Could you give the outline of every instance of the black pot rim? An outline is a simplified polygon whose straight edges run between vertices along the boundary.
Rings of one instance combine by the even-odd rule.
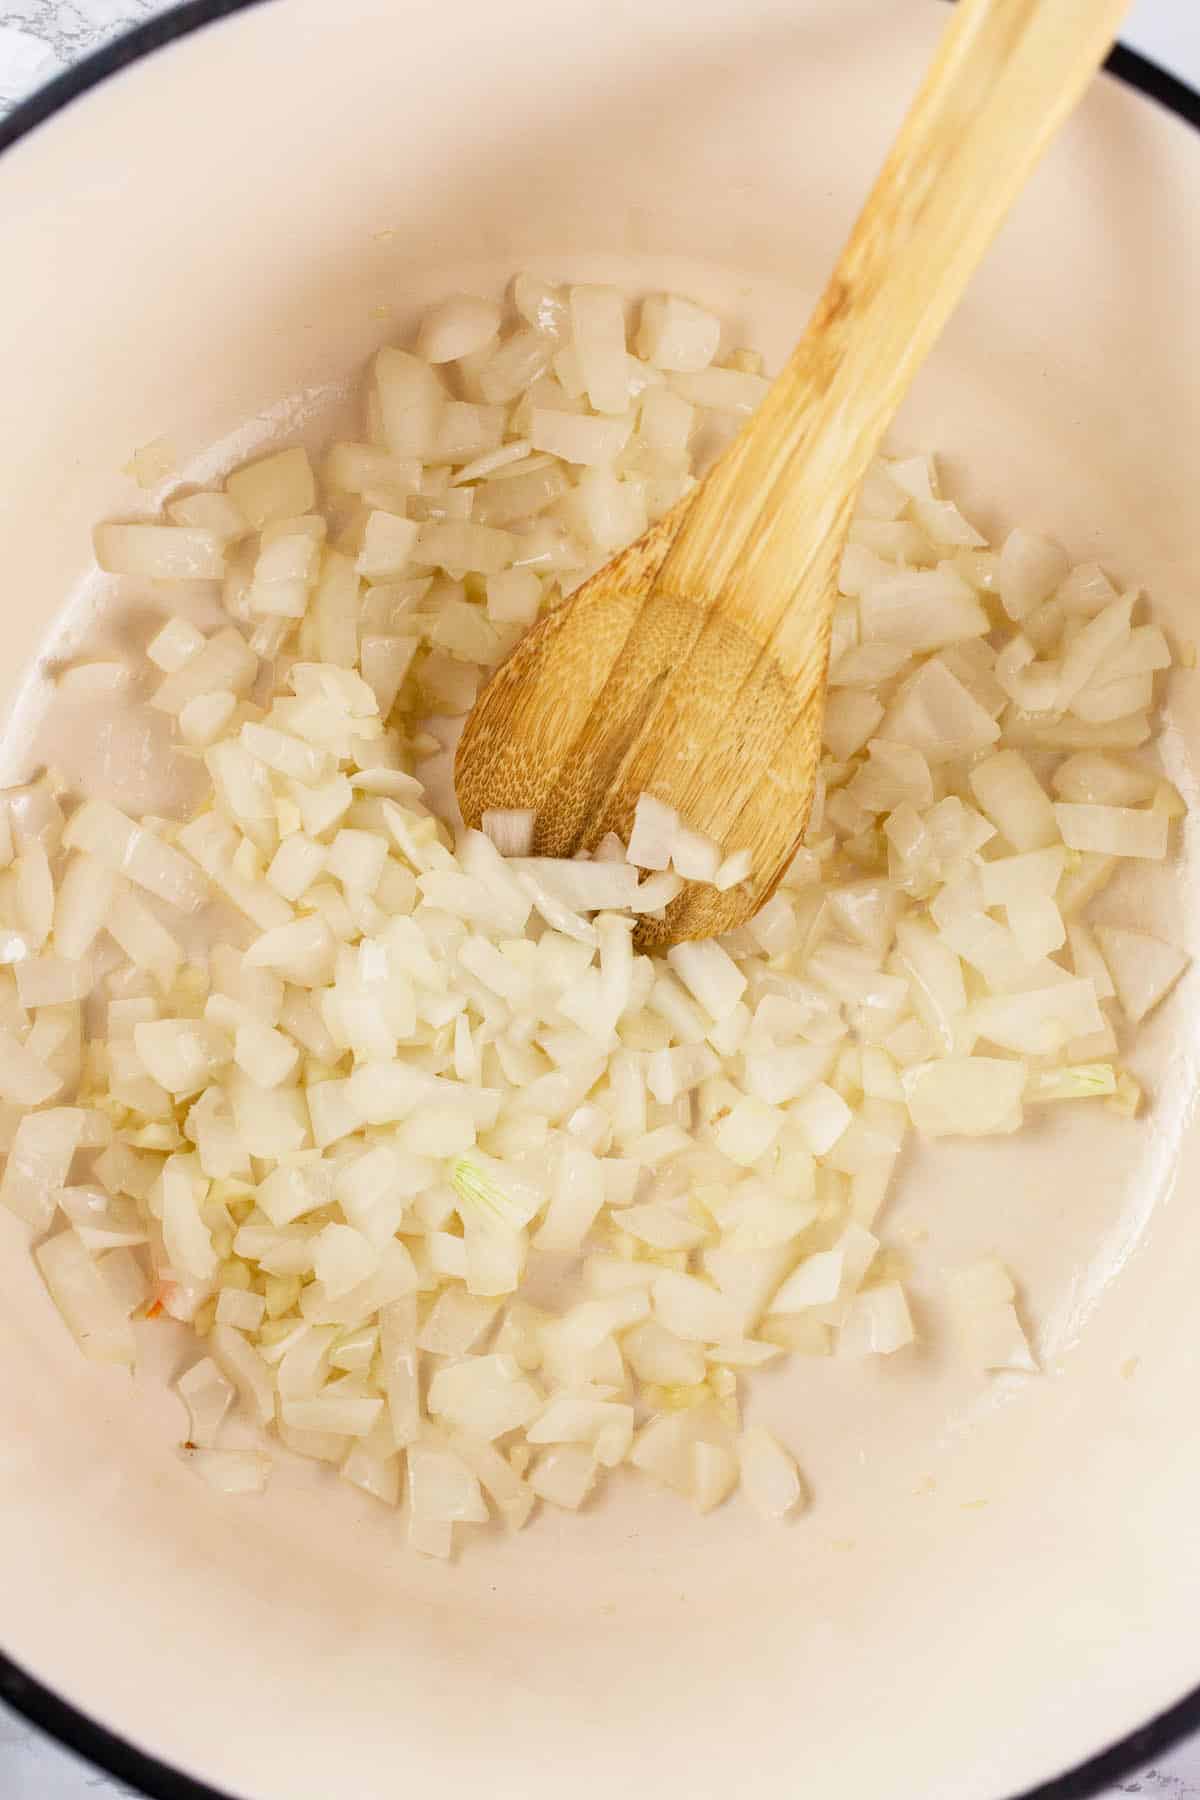
[[[0,1700],[74,1753],[154,1800],[234,1800],[231,1796],[172,1767],[111,1732],[26,1673],[0,1650]],[[0,122],[1,153],[112,75],[194,31],[259,4],[264,0],[188,0],[121,35],[45,84]],[[1134,1732],[1070,1770],[1016,1796],[1011,1800],[1086,1800],[1170,1750],[1177,1743],[1200,1732],[1200,1689],[1199,1685],[1183,1699]],[[1106,72],[1200,130],[1200,93],[1139,53],[1118,43],[1106,61]]]

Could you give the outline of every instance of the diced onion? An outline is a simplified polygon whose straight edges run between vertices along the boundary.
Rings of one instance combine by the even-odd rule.
[[[75,1230],[69,1228],[44,1241],[34,1253],[49,1293],[84,1355],[95,1361],[133,1366],[135,1354],[134,1331],[118,1299]]]
[[[69,821],[63,838],[64,846],[85,851],[151,893],[185,911],[193,911],[203,904],[208,895],[207,883],[191,862],[145,827],[139,826],[107,801],[86,801]]]
[[[61,1107],[26,1114],[16,1127],[0,1183],[0,1202],[39,1233],[48,1228],[58,1204],[58,1191],[66,1185],[70,1166],[83,1134],[84,1114],[79,1108]]]
[[[1132,1027],[1169,997],[1187,957],[1140,925],[1090,924],[1085,910],[1127,857],[1165,862],[1185,799],[1156,769],[1125,755],[1146,742],[1169,641],[1100,570],[1019,529],[994,553],[920,454],[874,464],[838,563],[822,754],[805,834],[767,902],[737,931],[649,957],[635,948],[638,918],[661,918],[693,881],[724,892],[780,872],[755,866],[756,839],[726,845],[658,793],[573,859],[538,856],[532,807],[492,808],[469,830],[455,812],[450,774],[466,710],[528,626],[695,486],[689,446],[725,437],[766,393],[761,357],[740,349],[719,362],[721,320],[695,301],[656,293],[642,301],[632,346],[618,289],[517,277],[511,314],[488,299],[453,294],[426,312],[412,351],[384,347],[373,361],[364,429],[326,448],[318,479],[303,447],[268,453],[146,523],[101,525],[96,554],[116,577],[210,581],[222,628],[160,619],[143,664],[90,657],[62,670],[60,702],[135,690],[152,667],[149,703],[196,775],[196,808],[184,822],[134,817],[103,798],[65,801],[52,771],[0,802],[0,1098],[8,1109],[0,1202],[45,1239],[36,1252],[50,1294],[89,1357],[130,1366],[144,1316],[190,1324],[205,1350],[177,1385],[190,1413],[186,1457],[221,1492],[260,1491],[268,1458],[218,1443],[235,1394],[256,1426],[404,1516],[411,1548],[447,1559],[460,1526],[585,1505],[605,1470],[626,1464],[708,1512],[739,1485],[760,1514],[783,1519],[808,1500],[792,1455],[759,1424],[741,1431],[741,1386],[778,1355],[897,1356],[917,1336],[886,1210],[910,1124],[928,1137],[1014,1132],[1026,1107],[1093,1099],[1131,1119],[1143,1093],[1116,1062],[1115,1001]],[[948,1297],[968,1360],[981,1370],[1036,1370],[1010,1275],[991,1260],[951,1274]]]
[[[315,497],[315,483],[307,454],[301,447],[271,454],[234,472],[226,480],[226,493],[242,516],[253,526],[260,529],[275,519],[300,517],[311,512]]]
[[[474,296],[454,295],[429,310],[423,318],[416,351],[430,363],[440,364],[471,355],[487,346],[498,334],[501,320],[500,309],[493,303]]]
[[[569,464],[595,466],[612,463],[624,449],[632,431],[632,417],[625,415],[596,418],[535,407],[531,414],[529,436],[533,449],[547,452]]]
[[[574,345],[585,390],[595,412],[619,415],[625,413],[629,400],[629,382],[623,298],[616,289],[594,286],[575,286],[570,289],[569,306]]]
[[[975,1136],[1014,1132],[1022,1124],[1022,1097],[1026,1080],[1026,1064],[974,1056],[921,1063],[905,1071],[902,1081],[909,1113],[916,1128],[931,1136],[954,1134]]]
[[[176,1388],[189,1412],[189,1447],[211,1447],[215,1445],[222,1422],[235,1396],[235,1389],[210,1357],[192,1366],[177,1382]]]
[[[1095,929],[1100,950],[1125,1015],[1131,1023],[1137,1024],[1167,996],[1188,965],[1188,957],[1175,947],[1145,932],[1101,925]]]
[[[577,1510],[588,1497],[597,1480],[598,1466],[596,1459],[582,1448],[568,1445],[548,1449],[538,1456],[529,1474],[529,1484],[533,1493],[554,1505],[569,1510]]]
[[[751,1505],[765,1519],[779,1520],[806,1503],[807,1494],[794,1460],[773,1435],[760,1425],[744,1432],[739,1446],[742,1486]]]
[[[269,1457],[258,1451],[246,1450],[196,1448],[185,1453],[187,1462],[206,1483],[219,1493],[227,1496],[264,1492],[273,1465]]]
[[[1166,813],[1153,809],[1147,811],[1126,807],[1059,802],[1052,810],[1064,841],[1071,849],[1161,861],[1166,855],[1169,822]]]
[[[952,1272],[949,1285],[952,1306],[969,1354],[985,1370],[1009,1369],[1033,1373],[1037,1366],[1014,1305],[1015,1290],[1006,1268],[992,1257]]]
[[[163,580],[221,579],[225,571],[225,555],[223,545],[210,531],[183,526],[139,525],[102,525],[95,533],[96,556],[100,567],[110,573]]]

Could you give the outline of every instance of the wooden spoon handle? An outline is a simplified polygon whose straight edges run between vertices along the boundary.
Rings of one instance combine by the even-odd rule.
[[[737,614],[745,628],[806,681],[823,665],[834,565],[855,493],[902,399],[1035,163],[1098,69],[1129,0],[958,0],[939,50],[802,339],[755,416],[701,485],[663,571],[663,586]]]

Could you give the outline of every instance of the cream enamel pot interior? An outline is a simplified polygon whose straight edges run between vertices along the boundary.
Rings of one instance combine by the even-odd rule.
[[[185,1334],[153,1331],[135,1383],[80,1360],[41,1290],[17,1221],[0,1214],[0,1647],[12,1661],[0,1691],[154,1793],[273,1800],[381,1800],[396,1793],[590,1800],[621,1791],[675,1800],[817,1792],[857,1800],[1000,1800],[1058,1776],[1175,1705],[1200,1682],[1200,1435],[1193,1426],[1200,1356],[1196,976],[1190,977],[1143,1032],[1133,1061],[1154,1102],[1137,1124],[1082,1108],[1007,1140],[909,1152],[890,1224],[927,1239],[927,1269],[995,1249],[1022,1279],[1044,1375],[980,1382],[935,1329],[920,1349],[879,1365],[798,1361],[755,1382],[754,1407],[795,1448],[816,1495],[809,1515],[780,1531],[733,1504],[704,1520],[630,1482],[581,1516],[548,1515],[518,1539],[482,1539],[450,1567],[408,1555],[393,1516],[308,1464],[284,1460],[263,1500],[222,1501],[178,1461],[180,1409],[165,1382],[185,1364]],[[47,112],[0,156],[0,391],[4,399],[5,779],[29,764],[28,707],[53,633],[81,627],[92,521],[137,502],[123,467],[134,448],[164,433],[196,473],[276,436],[321,429],[365,357],[427,296],[497,287],[515,267],[680,288],[719,306],[774,365],[794,338],[906,102],[944,15],[930,0],[619,0],[602,8],[527,0],[422,8],[389,0],[274,0],[189,32]],[[993,530],[1019,519],[1146,588],[1178,641],[1196,636],[1200,135],[1171,112],[1108,77],[1098,83],[1023,199],[907,408],[896,441],[941,449],[949,488]],[[1187,826],[1179,866],[1112,889],[1104,916],[1200,941],[1193,839]],[[68,768],[137,805],[162,771],[134,719],[62,747]],[[1171,677],[1165,747],[1170,773],[1192,801],[1200,743],[1196,674]],[[1096,1767],[1043,1792],[1093,1792]]]

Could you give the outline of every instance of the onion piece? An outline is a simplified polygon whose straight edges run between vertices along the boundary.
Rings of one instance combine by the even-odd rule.
[[[64,846],[85,851],[149,892],[187,912],[195,911],[208,897],[208,884],[188,859],[106,801],[86,801],[69,820],[63,838]]]
[[[226,480],[226,492],[242,516],[254,527],[260,529],[272,520],[297,517],[311,513],[315,498],[315,483],[307,452],[300,447],[269,454],[233,472]]]
[[[1072,850],[1161,861],[1166,856],[1169,825],[1167,814],[1153,809],[1145,811],[1126,807],[1059,802],[1052,808],[1064,841]]]
[[[706,1513],[720,1505],[738,1483],[739,1467],[736,1459],[724,1446],[700,1440],[692,1445],[692,1481],[695,1503],[699,1511]]]
[[[313,1267],[317,1279],[330,1299],[336,1299],[348,1293],[376,1273],[380,1265],[379,1252],[365,1235],[350,1225],[331,1223],[323,1228],[314,1242]]]
[[[681,1339],[715,1343],[739,1336],[739,1319],[729,1300],[716,1289],[696,1277],[673,1271],[664,1271],[654,1280],[653,1293],[655,1317],[662,1326]]]
[[[1023,619],[1056,588],[1068,573],[1068,561],[1060,546],[1017,527],[1010,532],[1002,548],[996,572],[996,587],[1008,616],[1015,621]]]
[[[84,1355],[94,1361],[132,1367],[135,1359],[134,1333],[119,1301],[74,1229],[69,1227],[38,1245],[34,1254],[49,1293]]]
[[[532,809],[491,809],[484,812],[481,819],[481,828],[503,856],[527,858],[531,856],[535,821],[535,814]]]
[[[1106,966],[1126,1017],[1135,1025],[1146,1017],[1170,992],[1190,963],[1186,954],[1149,933],[1109,926],[1098,925],[1095,933]]]
[[[296,1430],[316,1432],[341,1437],[366,1438],[378,1422],[385,1402],[379,1397],[345,1396],[327,1391],[317,1396],[281,1401],[280,1414],[282,1422]]]
[[[1013,1370],[1036,1372],[1037,1365],[1018,1316],[1014,1302],[1015,1291],[1007,1270],[995,1258],[987,1258],[977,1263],[952,1272],[949,1282],[952,1307],[969,1353],[986,1370]]]
[[[185,1460],[207,1484],[224,1496],[264,1492],[273,1466],[270,1458],[261,1452],[252,1450],[221,1450],[209,1448],[196,1448],[185,1451]]]
[[[430,363],[440,364],[468,356],[486,347],[499,334],[500,310],[496,303],[474,296],[454,294],[425,312],[418,336],[417,353]]]
[[[611,862],[586,862],[552,858],[519,856],[512,858],[510,866],[515,874],[530,878],[538,889],[553,896],[565,907],[583,912],[615,911],[628,907],[639,891],[636,870],[624,864]]]
[[[549,1449],[538,1456],[529,1472],[528,1481],[532,1493],[565,1510],[578,1510],[594,1488],[598,1473],[598,1462],[584,1449],[570,1444]]]
[[[444,1419],[451,1427],[487,1442],[528,1425],[538,1412],[542,1401],[531,1383],[522,1378],[513,1358],[502,1355],[468,1357],[437,1370],[430,1383],[427,1404],[431,1413]]]
[[[99,567],[110,573],[159,580],[221,579],[225,571],[225,555],[222,543],[209,531],[181,526],[147,524],[109,525],[97,527],[94,538],[95,553]]]
[[[881,740],[895,742],[921,752],[931,764],[947,762],[991,745],[1000,737],[1000,727],[944,664],[936,659],[924,663],[903,685],[885,713],[876,733]]]
[[[212,1235],[201,1214],[200,1196],[208,1191],[194,1158],[176,1155],[168,1158],[163,1167],[161,1198],[164,1243],[173,1269],[200,1282],[210,1281],[218,1268],[218,1258],[212,1243]]]
[[[394,1451],[374,1448],[379,1431],[378,1425],[366,1438],[353,1439],[341,1466],[342,1478],[386,1505],[394,1508],[400,1499],[401,1471],[398,1455]],[[383,1435],[385,1441],[390,1444],[385,1428]]]
[[[443,1356],[461,1357],[471,1351],[493,1322],[499,1309],[496,1299],[475,1297],[456,1287],[449,1287],[439,1295],[420,1333],[418,1342],[421,1349]]]
[[[547,452],[570,464],[595,467],[612,463],[625,448],[632,430],[632,414],[606,417],[588,417],[535,407],[531,411],[529,438],[534,450]]]
[[[838,1296],[843,1279],[844,1252],[838,1248],[813,1253],[805,1258],[771,1298],[770,1309],[772,1313],[792,1313],[832,1303]]]
[[[557,345],[557,335],[536,328],[516,332],[488,354],[477,372],[478,389],[484,400],[490,403],[502,403],[515,399],[522,390],[531,387],[548,369]]]
[[[623,298],[615,288],[579,285],[569,289],[569,307],[574,346],[588,399],[596,412],[619,415],[626,411],[630,399]]]
[[[773,1435],[762,1426],[751,1426],[743,1433],[738,1444],[742,1489],[751,1505],[764,1519],[781,1520],[798,1507],[802,1509],[807,1503],[807,1493],[794,1460]]]
[[[414,1520],[426,1523],[485,1522],[488,1516],[477,1478],[453,1450],[433,1444],[411,1444],[406,1451],[410,1501]]]
[[[1052,805],[1024,758],[1017,751],[1003,750],[972,768],[969,779],[971,790],[981,809],[1018,852],[1027,852],[1053,845],[1058,841],[1061,822],[1058,818],[1059,808]]]
[[[643,792],[636,803],[634,822],[626,855],[629,862],[640,868],[665,871],[669,866],[679,825],[679,819],[675,809]]]
[[[117,878],[112,870],[97,858],[81,852],[74,852],[69,857],[55,896],[53,942],[57,955],[78,962],[86,956],[107,918],[117,886]]]
[[[563,1252],[579,1250],[605,1199],[601,1162],[589,1150],[566,1143],[562,1148],[556,1182],[544,1219],[534,1239],[537,1249]]]
[[[274,1391],[270,1373],[258,1352],[238,1331],[219,1322],[213,1328],[210,1339],[213,1358],[233,1383],[242,1399],[250,1408],[258,1424],[265,1425],[273,1418],[275,1409]]]
[[[530,568],[515,568],[488,576],[486,583],[486,607],[488,618],[497,623],[531,624],[537,614],[541,599],[541,582],[537,574]]]
[[[1009,1133],[1020,1128],[1023,1115],[1021,1101],[1028,1073],[1024,1062],[980,1057],[953,1057],[916,1064],[900,1077],[913,1126],[931,1136],[954,1134],[973,1136]]]
[[[640,1381],[663,1386],[695,1386],[705,1379],[707,1367],[704,1351],[699,1343],[680,1339],[654,1319],[647,1319],[635,1325],[624,1337],[623,1347],[630,1366]],[[653,1265],[621,1265],[638,1270],[644,1267],[649,1276],[653,1276]]]
[[[29,1107],[37,1106],[56,1095],[64,1085],[63,1079],[40,1058],[30,1044],[22,1044],[5,1025],[0,1024],[0,1098],[15,1105]]]
[[[632,1407],[581,1393],[559,1392],[549,1401],[526,1431],[526,1442],[533,1444],[557,1444],[570,1443],[587,1445],[598,1462],[604,1467],[614,1467],[624,1460],[632,1444],[634,1432],[634,1411]]]
[[[693,372],[707,368],[713,361],[719,344],[721,327],[719,319],[692,302],[673,295],[648,296],[642,303],[637,344],[638,355],[659,368],[679,372]]]
[[[1103,1097],[1115,1094],[1117,1090],[1117,1079],[1113,1067],[1108,1062],[1062,1066],[1036,1071],[1032,1074],[1025,1098],[1031,1102],[1046,1102]]]
[[[1083,751],[1068,757],[1054,772],[1050,783],[1055,794],[1061,801],[1131,807],[1152,798],[1156,785],[1156,777],[1152,771],[1132,766],[1104,753]]]
[[[684,984],[715,1021],[727,1018],[746,991],[748,980],[717,941],[708,939],[674,945],[668,953],[668,963]]]
[[[960,640],[985,635],[990,628],[988,617],[969,586],[949,563],[930,570],[908,570],[901,573],[887,573],[865,584],[859,604],[863,639],[883,639],[910,651],[933,651]]]
[[[189,1093],[199,1089],[230,1061],[231,1046],[223,1034],[201,1021],[164,1019],[135,1025],[133,1037],[138,1057],[151,1077],[173,1094]]]
[[[535,1493],[492,1445],[457,1432],[451,1436],[450,1447],[474,1474],[495,1504],[509,1529],[520,1531],[528,1521],[535,1506]]]
[[[142,1263],[132,1247],[122,1245],[103,1251],[97,1258],[97,1266],[122,1311],[127,1317],[143,1309],[150,1293],[150,1283]],[[88,1249],[94,1249],[95,1245],[87,1244]]]
[[[212,1359],[207,1358],[195,1364],[176,1381],[176,1388],[188,1411],[189,1419],[188,1448],[207,1448],[216,1444],[221,1425],[235,1397],[235,1389]]]
[[[420,1429],[420,1405],[415,1294],[396,1298],[380,1309],[380,1341],[381,1373],[393,1438],[401,1449],[415,1441]]]
[[[206,530],[220,542],[226,544],[245,536],[250,529],[248,522],[233,502],[225,495],[212,492],[197,492],[168,502],[166,510],[173,523]]]
[[[714,884],[719,891],[725,891],[740,884],[752,875],[752,856],[750,850],[743,849],[725,856],[721,862],[713,879]]]
[[[218,1294],[215,1318],[217,1323],[228,1325],[242,1331],[255,1332],[261,1326],[265,1313],[265,1297],[235,1288],[222,1288]]]
[[[904,1290],[898,1281],[889,1281],[861,1291],[855,1296],[839,1335],[839,1352],[844,1355],[891,1354],[913,1342],[916,1335]]]
[[[987,906],[1011,905],[1016,902],[1053,896],[1065,868],[1066,854],[1061,847],[1055,846],[997,859],[981,866],[980,875],[982,897]]]
[[[58,1205],[58,1193],[67,1183],[70,1165],[82,1139],[85,1116],[79,1108],[61,1107],[26,1114],[17,1125],[0,1182],[0,1202],[38,1233],[48,1229]]]

